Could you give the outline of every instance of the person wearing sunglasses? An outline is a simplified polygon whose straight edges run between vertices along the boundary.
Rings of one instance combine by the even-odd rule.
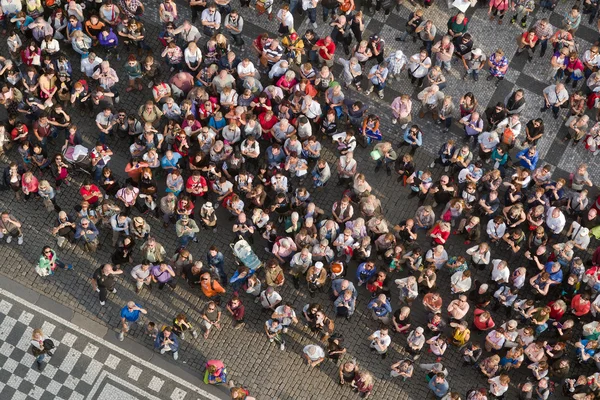
[[[49,246],[44,246],[42,253],[39,259],[38,264],[35,269],[36,273],[42,277],[53,275],[55,270],[57,266],[68,271],[73,269],[72,263],[67,265],[63,262],[59,260],[57,256],[55,251]]]

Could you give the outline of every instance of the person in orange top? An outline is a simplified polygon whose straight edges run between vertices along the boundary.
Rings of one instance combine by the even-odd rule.
[[[589,295],[585,294],[578,294],[574,296],[571,302],[571,306],[573,314],[578,317],[582,317],[590,312],[591,304],[589,297]]]
[[[209,272],[204,272],[200,277],[200,286],[203,293],[208,299],[213,299],[217,302],[221,301],[220,300],[220,295],[226,292],[217,279],[213,279],[213,278]]]

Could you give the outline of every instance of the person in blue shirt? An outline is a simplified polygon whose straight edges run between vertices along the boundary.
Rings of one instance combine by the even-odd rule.
[[[147,311],[133,301],[129,301],[126,306],[121,309],[120,315],[122,326],[121,332],[119,334],[118,339],[122,342],[124,339],[125,334],[130,330],[131,325],[138,322],[141,314],[147,314]]]
[[[367,308],[372,311],[372,318],[380,321],[385,324],[389,324],[390,318],[392,311],[391,305],[385,294],[382,294],[377,297],[371,300]]]
[[[553,285],[559,284],[562,282],[563,278],[563,272],[561,268],[561,264],[557,262],[549,262],[545,265],[544,269],[550,276],[550,284]]]
[[[176,335],[172,333],[172,328],[169,326],[165,326],[162,331],[157,334],[154,346],[160,351],[160,354],[164,354],[169,351],[172,352],[173,358],[176,361],[179,357],[178,353],[179,347],[179,343],[178,339]]]
[[[182,157],[179,153],[170,151],[169,149],[162,158],[161,161],[161,167],[168,172],[179,168],[178,163]]]
[[[536,166],[539,158],[539,154],[535,146],[531,146],[531,147],[524,149],[517,154],[516,157],[521,167],[528,169],[532,171],[536,169]]]
[[[82,218],[77,225],[74,238],[79,241],[80,239],[83,244],[84,249],[89,252],[95,252],[97,248],[98,244],[98,239],[99,231],[95,226],[93,222],[86,218]]]
[[[267,160],[269,167],[278,167],[285,162],[286,157],[285,153],[281,149],[281,145],[274,143],[272,146],[268,147],[266,152],[267,154]]]
[[[373,261],[368,261],[362,263],[358,266],[356,274],[358,286],[362,286],[365,283],[372,277],[375,275],[376,271],[375,265]]]
[[[585,363],[595,355],[598,350],[599,341],[583,339],[575,344],[576,349],[576,353],[581,362]]]
[[[210,269],[215,269],[220,279],[222,285],[226,285],[228,281],[227,276],[224,270],[224,257],[222,253],[218,249],[216,246],[211,246],[207,254],[207,259],[208,265]]]
[[[422,133],[418,125],[413,125],[406,129],[403,136],[403,141],[399,145],[400,147],[407,146],[411,146],[410,154],[414,154],[419,147],[422,146]]]
[[[437,373],[429,382],[428,386],[433,392],[437,399],[441,399],[443,397],[448,393],[449,389],[449,385],[443,373]]]

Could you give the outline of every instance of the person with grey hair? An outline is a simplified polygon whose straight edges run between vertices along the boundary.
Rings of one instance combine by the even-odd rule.
[[[77,240],[80,240],[85,251],[90,252],[95,252],[98,246],[98,238],[99,232],[93,223],[87,218],[82,218],[77,225],[74,238]]]
[[[479,146],[479,157],[484,161],[489,164],[491,157],[493,151],[500,142],[497,131],[492,131],[490,132],[484,132],[479,135],[477,139]]]
[[[350,85],[354,85],[360,92],[360,87],[363,74],[362,66],[361,66],[356,57],[352,57],[348,60],[339,57],[338,61],[343,67],[341,78],[343,82],[344,89],[347,89]]]
[[[376,91],[380,99],[383,99],[384,95],[384,89],[386,85],[386,81],[389,73],[388,64],[386,61],[371,67],[367,77],[369,81],[368,85],[368,89],[365,91],[365,95],[369,95],[374,89]]]
[[[147,314],[147,310],[146,310],[137,304],[133,301],[130,301],[120,310],[121,326],[122,324],[121,331],[118,336],[119,341],[123,341],[125,334],[131,330],[132,325],[137,324],[140,318],[140,314]]]
[[[317,345],[309,344],[303,348],[303,352],[302,356],[305,360],[309,366],[313,367],[317,366],[323,362],[325,358],[325,352],[321,347]]]

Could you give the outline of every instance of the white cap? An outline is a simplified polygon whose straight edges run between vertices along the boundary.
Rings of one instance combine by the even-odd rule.
[[[316,268],[314,269],[319,269],[323,268],[323,263],[319,261],[317,262],[316,262],[314,266]]]
[[[479,48],[474,48],[476,49],[473,49],[471,53],[475,56],[477,57],[481,56],[482,52],[483,51]]]

